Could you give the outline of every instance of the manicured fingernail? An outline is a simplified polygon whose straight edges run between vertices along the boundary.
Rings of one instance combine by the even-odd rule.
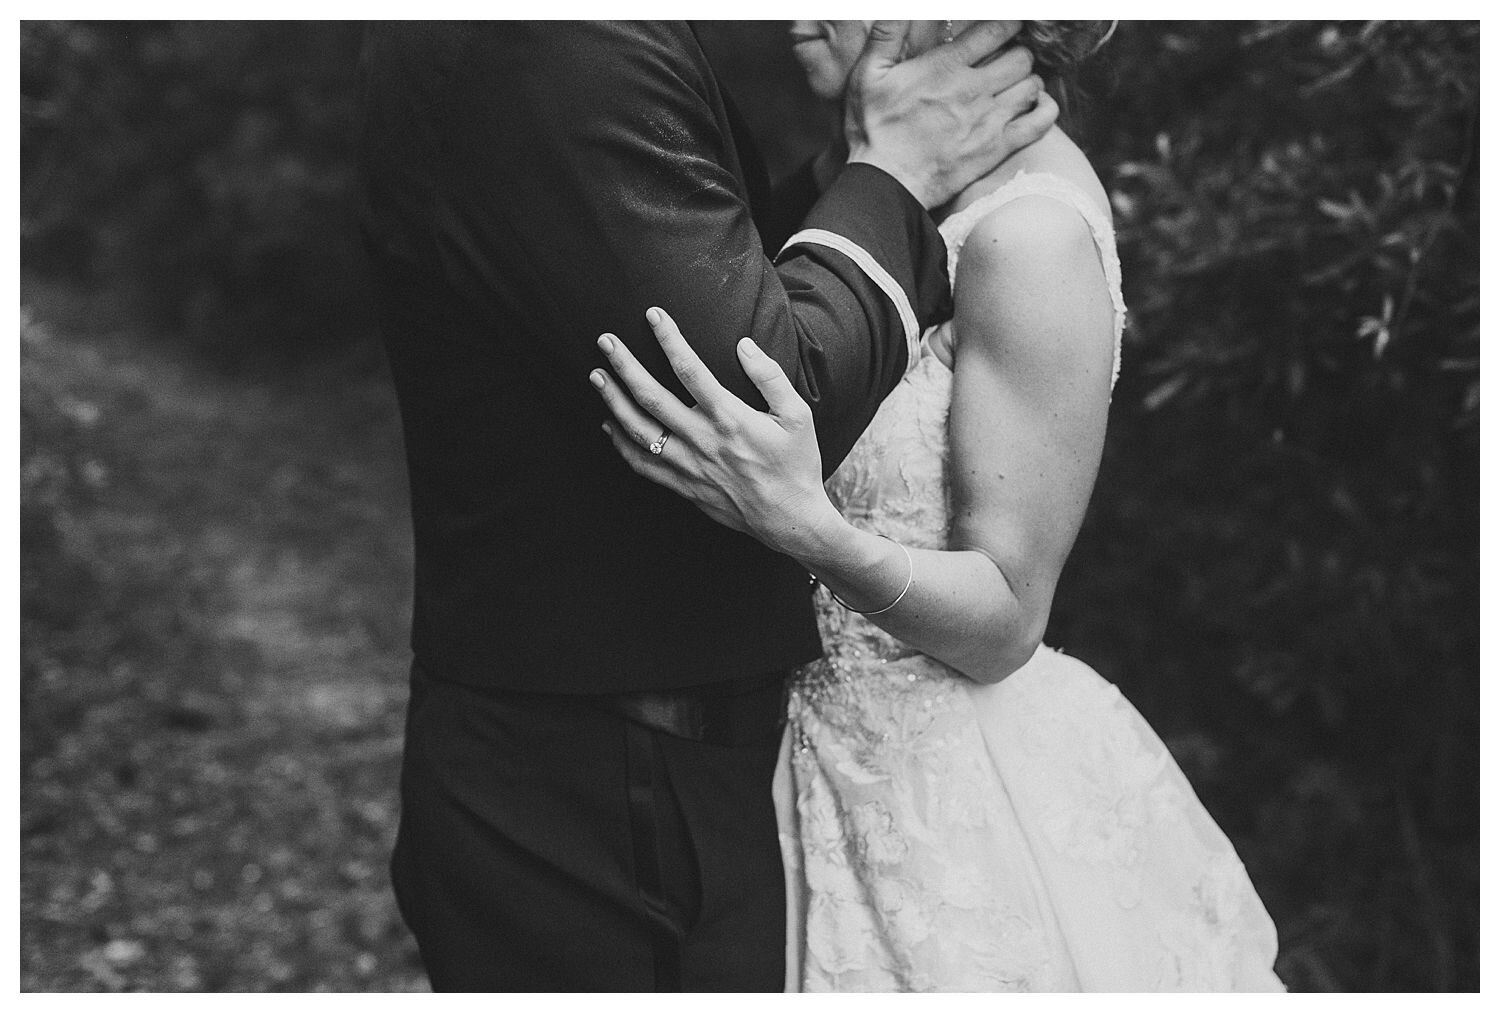
[[[600,350],[607,354],[613,353],[613,343],[612,336],[608,334],[604,334],[599,337],[597,344]]]
[[[759,355],[763,354],[756,343],[748,336],[741,339],[739,343],[739,347],[741,351],[751,355]]]
[[[612,437],[612,429],[608,423],[602,423],[600,427],[602,431],[607,436]]]
[[[605,377],[602,370],[594,370],[589,375],[589,381],[596,389],[602,389],[605,385]]]
[[[655,326],[660,325],[662,318],[662,312],[659,308],[651,307],[646,312],[646,317],[649,323]]]

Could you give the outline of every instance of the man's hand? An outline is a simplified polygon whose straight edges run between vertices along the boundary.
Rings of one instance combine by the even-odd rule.
[[[850,145],[850,161],[870,163],[895,177],[929,210],[942,204],[1018,150],[1040,138],[1057,119],[1057,105],[1032,73],[1032,55],[1023,48],[1012,48],[983,64],[1019,31],[1019,22],[976,22],[952,41],[909,60],[901,61],[909,22],[875,21],[862,54],[851,75],[846,102],[845,132]]]

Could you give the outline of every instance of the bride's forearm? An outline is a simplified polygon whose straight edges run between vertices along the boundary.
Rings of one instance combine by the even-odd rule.
[[[812,536],[790,553],[850,608],[863,613],[888,633],[982,683],[998,682],[1030,659],[1044,632],[1046,613],[1027,609],[997,564],[982,551],[914,549],[854,527],[839,516],[838,520],[807,528]]]

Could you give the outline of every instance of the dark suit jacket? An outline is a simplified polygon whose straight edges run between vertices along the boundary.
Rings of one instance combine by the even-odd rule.
[[[693,507],[627,471],[599,429],[606,412],[587,381],[601,331],[618,333],[659,377],[671,376],[642,316],[651,304],[667,308],[722,382],[753,403],[763,405],[735,360],[734,343],[749,333],[778,361],[813,407],[828,470],[840,461],[904,370],[913,333],[947,310],[946,250],[928,215],[896,181],[871,166],[850,166],[816,203],[806,178],[776,207],[761,166],[687,24],[514,23],[385,25],[371,30],[363,67],[363,224],[406,437],[416,549],[413,648],[431,675],[477,685],[573,693],[655,689],[707,683],[789,667],[820,654],[805,574],[795,563],[711,522]],[[760,217],[772,249],[805,210],[804,233],[772,266],[752,217]]]

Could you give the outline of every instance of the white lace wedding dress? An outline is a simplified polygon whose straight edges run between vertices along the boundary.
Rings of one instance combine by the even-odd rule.
[[[1029,663],[996,686],[980,686],[837,605],[820,587],[817,608],[827,658],[802,670],[791,689],[788,731],[775,787],[788,886],[788,989],[815,991],[1041,991],[1274,990],[1275,930],[1232,846],[1202,806],[1158,737],[1116,689],[1083,663],[1043,646]],[[913,547],[945,548],[949,529],[947,424],[952,373],[931,349],[931,338],[827,486],[835,503],[852,523]],[[952,277],[965,237],[978,221],[1006,201],[1042,194],[1076,209],[1092,226],[1116,308],[1116,365],[1124,311],[1112,225],[1095,203],[1062,177],[1039,173],[1020,175],[943,223]]]

